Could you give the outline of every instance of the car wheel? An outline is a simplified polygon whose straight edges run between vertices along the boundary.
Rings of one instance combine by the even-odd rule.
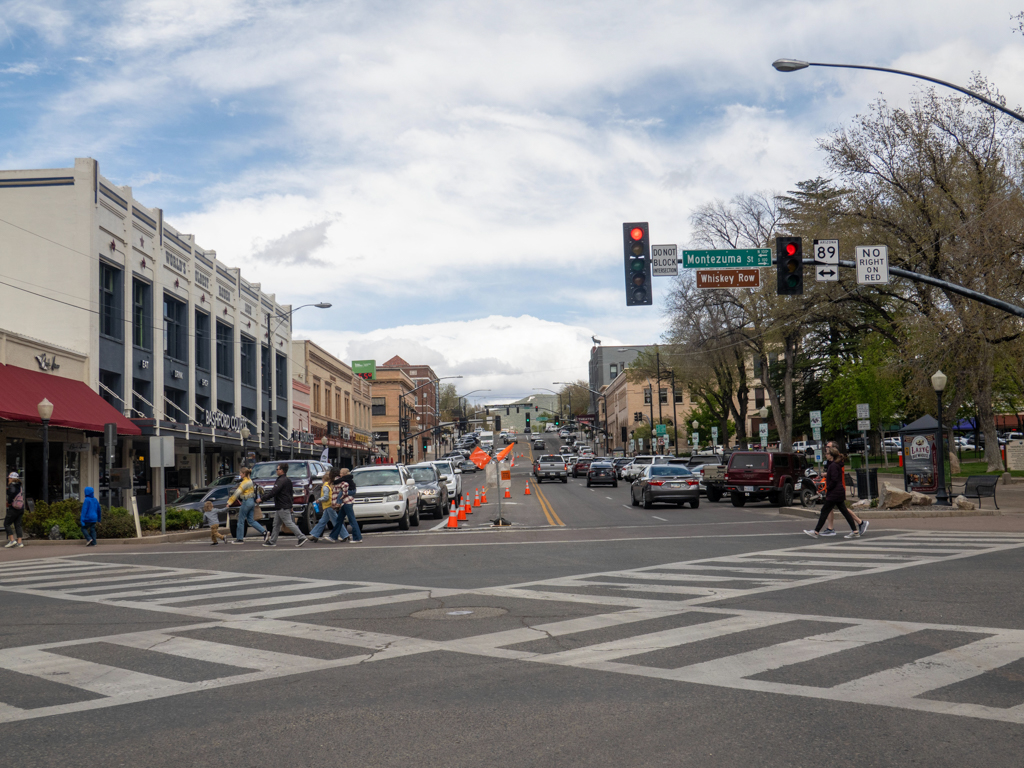
[[[633,507],[639,506],[639,502],[634,495],[632,487],[631,487],[630,491],[631,499],[631,503]]]
[[[312,522],[313,512],[313,504],[311,500],[307,502],[297,524],[300,530],[303,535],[309,535],[309,533],[316,524]]]
[[[707,497],[709,502],[716,502],[720,501],[722,497],[722,492],[719,490],[708,486],[707,493]]]
[[[779,506],[787,507],[791,505],[793,500],[793,486],[789,483],[785,483],[778,496],[779,502]]]
[[[399,529],[404,531],[408,531],[410,527],[410,521],[408,509],[407,505],[402,516],[398,522]]]
[[[649,494],[644,494],[643,505],[644,509],[651,509],[653,506],[653,501]]]
[[[731,498],[731,502],[734,507],[742,507],[745,505],[746,499],[742,494],[735,492],[730,494]]]
[[[421,511],[421,507],[418,503],[415,514],[410,518],[410,524],[414,527],[418,527],[420,523]]]
[[[695,499],[690,502],[691,508],[695,509],[699,508],[699,504],[700,504],[699,498]]]

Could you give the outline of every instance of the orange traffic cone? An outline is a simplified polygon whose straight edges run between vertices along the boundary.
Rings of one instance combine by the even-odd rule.
[[[450,506],[450,507],[446,529],[458,529],[458,513],[455,502],[453,501]]]
[[[463,508],[464,514],[469,515],[467,514],[472,514],[473,511],[471,503],[467,500]],[[464,519],[463,517],[459,519]]]
[[[468,518],[466,517],[467,507],[462,507],[464,508],[460,508],[457,514],[457,521],[464,521]]]
[[[524,495],[528,496],[532,494],[531,493],[529,485],[529,481],[527,479],[526,483]]]
[[[510,488],[506,487],[505,489],[504,498],[506,499],[511,499]]]
[[[486,487],[484,487],[482,491],[482,494],[481,503],[486,505],[487,501]]]
[[[475,509],[480,506],[480,497],[479,488],[477,488],[474,497],[472,505]]]

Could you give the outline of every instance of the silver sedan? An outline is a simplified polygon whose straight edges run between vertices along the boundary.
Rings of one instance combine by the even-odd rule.
[[[631,502],[633,506],[638,506],[642,503],[645,509],[651,509],[654,503],[675,503],[678,507],[689,501],[691,508],[699,507],[699,478],[683,465],[648,465],[631,484]]]

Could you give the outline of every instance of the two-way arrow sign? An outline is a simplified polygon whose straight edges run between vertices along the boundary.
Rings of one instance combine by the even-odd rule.
[[[839,278],[838,262],[839,250],[839,240],[813,240],[813,256],[815,263],[815,277],[817,282],[838,282]]]
[[[838,281],[838,271],[832,267],[818,267],[816,270],[816,281],[821,282]]]

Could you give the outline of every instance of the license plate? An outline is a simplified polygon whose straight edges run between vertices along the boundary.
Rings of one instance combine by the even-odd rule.
[[[744,492],[754,492],[755,488],[752,486],[744,486],[743,488]]]
[[[681,487],[681,483],[670,483],[667,485],[671,488],[677,488]]]

